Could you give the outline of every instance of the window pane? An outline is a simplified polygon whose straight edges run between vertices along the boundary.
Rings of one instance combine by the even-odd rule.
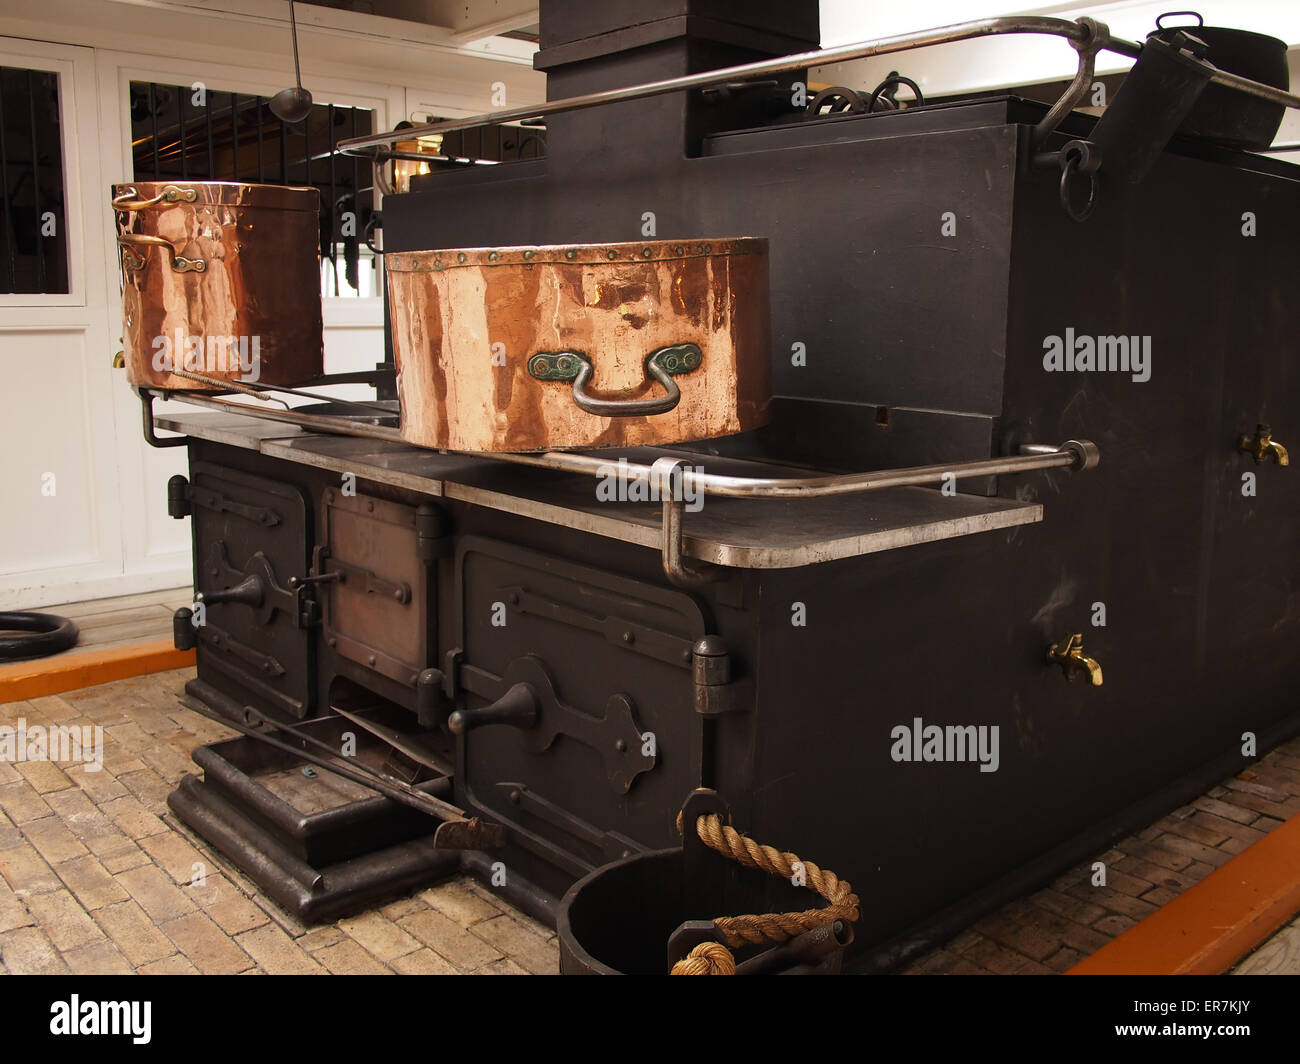
[[[137,180],[209,180],[315,186],[321,193],[321,234],[323,295],[358,296],[374,294],[376,265],[362,239],[373,212],[370,166],[364,160],[335,155],[337,141],[373,132],[371,110],[316,103],[307,119],[296,125],[284,125],[270,111],[267,98],[200,87],[136,82],[130,83],[134,173]]]
[[[52,72],[0,67],[0,230],[0,293],[67,294],[69,290],[58,76]]]

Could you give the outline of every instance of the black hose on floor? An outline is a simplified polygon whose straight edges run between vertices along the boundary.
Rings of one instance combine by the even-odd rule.
[[[0,612],[0,661],[13,661],[46,657],[66,650],[76,645],[80,632],[72,620],[52,614],[22,611]]]

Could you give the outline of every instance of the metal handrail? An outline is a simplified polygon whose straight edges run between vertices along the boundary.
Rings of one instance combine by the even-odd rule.
[[[1055,468],[1090,469],[1098,465],[1099,451],[1091,441],[1070,440],[1058,447],[1043,447],[1012,456],[849,474],[826,474],[786,477],[751,477],[711,473],[693,469],[680,458],[672,460],[684,492],[735,498],[793,499],[851,495],[895,487],[940,484],[950,481]],[[402,443],[399,429],[327,415],[249,406],[209,394],[152,390],[149,394],[215,410],[232,410],[240,414],[295,425],[304,429]],[[533,454],[506,452],[445,452],[601,478],[615,475],[663,489],[669,473],[661,465],[663,458],[652,465],[580,453],[552,452]]]
[[[685,90],[711,87],[742,79],[770,75],[919,48],[991,36],[1025,34],[1051,35],[1067,39],[1077,48],[1092,53],[1102,49],[1137,58],[1143,45],[1112,36],[1105,25],[1086,18],[1075,21],[1048,17],[1016,16],[976,20],[924,31],[811,51],[628,87],[597,92],[465,118],[451,119],[338,141],[340,153],[380,159],[392,154],[379,150],[400,141],[475,127],[488,123],[507,123]],[[1210,78],[1212,82],[1289,107],[1300,108],[1300,96],[1217,68]]]

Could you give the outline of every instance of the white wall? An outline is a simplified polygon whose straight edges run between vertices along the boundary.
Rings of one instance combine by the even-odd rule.
[[[215,90],[269,95],[291,83],[292,62],[287,3],[282,0],[208,0],[202,8],[184,0],[5,0],[0,13],[0,65],[33,66],[60,71],[73,295],[66,297],[0,297],[0,445],[4,448],[0,492],[0,609],[26,608],[189,584],[189,521],[172,521],[165,514],[166,478],[184,469],[183,449],[150,449],[141,437],[139,404],[121,372],[110,368],[121,332],[120,295],[108,187],[131,177],[127,86],[132,79],[188,84],[199,79]],[[498,38],[471,42],[446,30],[324,8],[298,8],[303,81],[318,102],[374,108],[376,128],[385,129],[431,102],[449,116],[490,111],[494,82],[504,82],[510,107],[544,99],[544,77],[531,69],[531,46]],[[377,299],[326,299],[326,368],[330,371],[370,368],[383,356],[382,310]],[[42,494],[43,474],[55,473],[55,494]]]
[[[1300,4],[1293,0],[1202,0],[1182,5],[1166,0],[1122,0],[1116,2],[1034,5],[996,0],[917,0],[904,4],[871,0],[821,0],[822,46],[873,40],[988,17],[1031,14],[1071,19],[1087,15],[1106,23],[1114,36],[1140,42],[1154,27],[1159,14],[1182,7],[1200,11],[1206,24],[1249,29],[1284,39],[1288,45],[1300,44]],[[916,80],[927,95],[987,90],[1071,78],[1077,66],[1076,54],[1066,40],[1035,35],[968,41],[819,68],[810,76],[817,81],[871,89],[896,68]],[[1104,74],[1127,70],[1132,60],[1105,51],[1098,57],[1097,72]],[[1171,20],[1173,26],[1194,20]]]

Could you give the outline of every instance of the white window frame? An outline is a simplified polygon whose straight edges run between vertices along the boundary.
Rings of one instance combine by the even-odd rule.
[[[81,150],[93,150],[94,145],[81,145],[76,132],[76,95],[75,60],[66,59],[68,46],[0,37],[0,66],[54,73],[58,76],[62,173],[65,214],[64,219],[69,293],[0,293],[0,309],[11,307],[82,307],[87,306],[84,227],[87,222],[82,209]],[[22,43],[22,52],[12,50],[12,44]]]
[[[213,92],[270,97],[292,82],[290,70],[278,81],[265,70],[225,64],[99,51],[101,98],[115,101],[121,133],[118,159],[105,159],[106,170],[118,181],[129,180],[132,167],[130,104],[130,86],[133,81],[184,85],[202,81]],[[406,95],[401,88],[308,74],[304,79],[316,102],[371,109],[374,130],[384,130],[391,124],[389,116],[402,113]],[[382,297],[322,296],[324,327],[382,324]],[[376,192],[376,210],[380,200]]]

